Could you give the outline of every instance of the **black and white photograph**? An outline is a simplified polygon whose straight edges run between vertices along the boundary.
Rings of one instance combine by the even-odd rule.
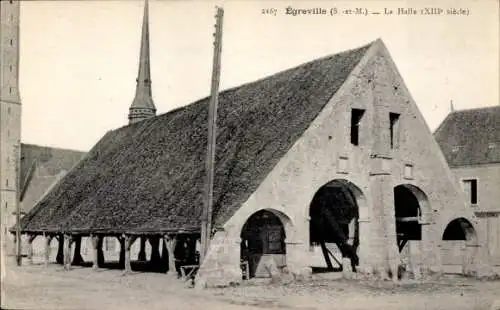
[[[352,1],[258,0],[1,0],[0,109],[1,308],[17,310],[212,309],[321,309],[500,310],[500,2],[496,0],[356,0]]]

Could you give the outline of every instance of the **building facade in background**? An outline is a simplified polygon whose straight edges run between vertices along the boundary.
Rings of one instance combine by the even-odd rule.
[[[449,114],[435,132],[435,137],[440,146],[457,181],[463,189],[469,207],[479,219],[478,231],[487,242],[492,265],[500,268],[500,106],[492,106],[484,108],[456,111]],[[449,253],[444,262],[445,266],[457,265],[455,252],[463,251],[451,241],[448,244]]]

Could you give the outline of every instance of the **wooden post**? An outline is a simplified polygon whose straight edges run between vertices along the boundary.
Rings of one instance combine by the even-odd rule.
[[[72,265],[82,265],[82,264],[84,261],[81,255],[81,246],[82,236],[75,236],[74,238],[75,244],[75,248],[73,258]]]
[[[175,235],[168,236],[168,235],[163,237],[166,244],[168,255],[168,274],[175,275],[177,274],[176,270],[174,249],[176,245],[177,239]]]
[[[64,262],[64,236],[61,234],[59,234],[56,238],[58,241],[58,250],[56,258],[56,263],[61,264],[65,263]]]
[[[71,247],[73,239],[73,238],[71,235],[67,234],[65,235],[64,236],[64,267],[66,270],[70,270],[71,260]]]
[[[125,268],[126,252],[125,237],[124,235],[122,236],[117,237],[118,240],[120,245],[119,262],[119,267],[123,269]]]
[[[90,237],[92,245],[92,260],[93,264],[92,267],[94,270],[98,269],[99,265],[98,251],[99,241],[99,237],[94,235],[90,235]]]
[[[159,249],[159,237],[157,236],[153,236],[149,238],[149,242],[151,246],[151,254],[150,263],[154,270],[155,269],[157,268],[159,263],[161,260]]]
[[[130,273],[132,270],[131,265],[130,254],[130,250],[132,245],[135,241],[138,238],[135,236],[125,235],[121,238],[124,240],[124,247],[125,251],[124,260],[124,273]]]
[[[144,237],[140,237],[140,250],[138,254],[138,261],[146,261],[146,242],[147,238],[143,236]]]
[[[45,267],[48,267],[49,263],[50,255],[50,249],[51,251],[50,245],[52,240],[52,236],[49,235],[44,233],[45,242],[45,246],[44,261]]]
[[[168,255],[167,242],[163,236],[160,240],[162,244],[161,258],[160,260],[161,272],[167,273],[168,271]]]
[[[35,234],[31,235],[28,235],[28,252],[27,254],[28,262],[31,266],[33,263],[33,243],[34,239],[38,236]]]
[[[215,154],[216,142],[216,132],[218,97],[220,77],[220,69],[222,45],[222,36],[223,8],[217,7],[215,40],[214,45],[213,65],[211,87],[211,99],[209,107],[208,122],[208,137],[206,171],[205,205],[202,213],[201,224],[201,243],[200,264],[203,260],[209,247],[211,235],[212,225],[213,191]]]
[[[98,265],[99,267],[103,266],[103,265],[105,261],[103,249],[104,236],[97,236],[97,259]]]

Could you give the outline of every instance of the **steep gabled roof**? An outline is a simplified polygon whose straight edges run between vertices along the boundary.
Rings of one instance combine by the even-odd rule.
[[[441,148],[447,160],[450,167],[455,167],[486,164],[496,163],[500,163],[500,106],[493,106],[495,107],[480,108],[453,112],[447,116],[443,122],[436,131],[434,136]]]
[[[23,143],[21,146],[21,172],[20,179],[22,184],[26,179],[32,166],[35,165],[39,167],[42,165],[47,176],[56,176],[62,170],[68,171],[72,168],[85,156],[85,152],[73,150],[27,144]]]
[[[199,231],[203,199],[207,137],[207,120],[209,97],[182,108],[107,133],[78,165],[23,219],[23,230],[28,232],[51,231],[130,233],[176,232],[180,230]],[[372,44],[316,60],[245,85],[221,92],[219,98],[214,194],[214,225],[223,225],[255,190],[277,163],[309,126],[340,87]]]

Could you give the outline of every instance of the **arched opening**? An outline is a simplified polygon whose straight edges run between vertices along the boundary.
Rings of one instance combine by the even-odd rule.
[[[449,273],[456,273],[460,274],[473,272],[469,267],[474,265],[474,260],[476,259],[477,243],[477,234],[472,224],[466,218],[457,218],[448,223],[442,235],[441,255],[441,259],[444,272]]]
[[[418,188],[412,185],[405,184],[394,187],[394,199],[396,223],[396,234],[399,251],[402,252],[408,241],[415,240],[422,240],[422,217],[423,209],[422,205],[428,203],[426,195]]]
[[[474,241],[476,237],[476,233],[474,228],[471,223],[467,220],[463,218],[458,218],[451,221],[446,227],[443,234],[442,239],[446,241],[450,241],[452,240],[456,241],[460,240],[464,241],[468,240],[470,241]]]
[[[310,222],[310,244],[314,251],[320,246],[322,255],[326,263],[326,271],[342,271],[345,267],[341,258],[349,258],[352,270],[356,272],[356,266],[360,265],[357,251],[359,244],[359,209],[358,204],[364,197],[360,189],[350,182],[346,180],[334,180],[322,186],[315,194],[311,202],[309,210]],[[313,266],[313,271],[320,271],[325,270],[324,268]]]
[[[244,225],[241,232],[241,260],[248,263],[248,274],[251,278],[256,277],[270,277],[274,268],[282,268],[286,263],[286,246],[285,242],[286,236],[284,224],[280,218],[281,216],[275,212],[268,210],[261,210],[251,215]]]

